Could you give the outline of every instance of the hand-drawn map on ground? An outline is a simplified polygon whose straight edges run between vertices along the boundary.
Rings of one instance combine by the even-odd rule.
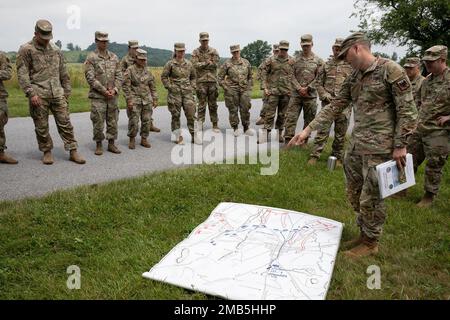
[[[196,228],[188,237],[176,246],[157,264],[148,272],[143,273],[143,277],[171,284],[188,289],[228,299],[263,300],[325,299],[332,275],[334,264],[340,241],[343,225],[336,221],[295,211],[252,205],[233,203],[220,203],[213,211],[207,220]]]

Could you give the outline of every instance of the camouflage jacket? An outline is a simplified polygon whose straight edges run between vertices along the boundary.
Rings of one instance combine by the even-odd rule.
[[[8,97],[8,94],[2,81],[6,81],[12,78],[12,67],[10,62],[8,58],[4,53],[0,52],[0,98],[4,98]]]
[[[27,96],[30,97],[37,95],[42,98],[59,98],[63,96],[69,96],[71,92],[70,78],[63,55],[59,48],[54,44],[50,42],[46,48],[38,44],[34,37],[33,40],[21,46],[18,53],[16,65],[19,84]]]
[[[411,84],[403,68],[393,61],[381,58],[377,58],[374,62],[366,71],[354,70],[350,76],[346,78],[337,97],[328,105],[324,107],[316,117],[309,125],[312,130],[331,125],[332,122],[351,102],[353,106],[355,123],[352,133],[352,140],[349,148],[354,152],[360,154],[384,154],[391,153],[394,148],[401,148],[407,146],[407,138],[415,129],[417,125],[417,110],[414,104]]]
[[[191,61],[196,71],[197,79],[197,83],[217,82],[217,72],[219,65],[219,55],[216,49],[210,47],[204,51],[199,47],[193,51]]]
[[[122,84],[123,78],[118,57],[113,53],[109,51],[106,52],[106,57],[101,56],[97,49],[93,52],[89,53],[84,64],[84,71],[86,79],[90,87],[90,89],[88,97],[95,99],[105,99],[104,95],[108,89],[114,89],[118,93]]]
[[[417,75],[415,79],[411,80],[411,83],[413,92],[414,100],[418,109],[420,108],[420,93],[422,84],[425,78],[420,74],[418,75]]]
[[[155,103],[156,106],[158,99],[156,88],[155,79],[151,72],[149,71],[147,67],[140,67],[135,64],[127,69],[124,74],[123,92],[124,92],[127,102],[131,102],[134,104],[141,104],[146,105]]]
[[[135,58],[131,57],[130,54],[128,54],[124,56],[120,62],[120,65],[122,72],[125,72],[128,68],[134,64],[135,60]]]
[[[440,76],[430,75],[423,81],[420,94],[419,122],[418,127],[418,131],[424,133],[436,130],[447,130],[450,134],[450,121],[448,121],[442,126],[437,125],[437,118],[441,116],[446,116],[450,115],[450,72],[448,66]]]
[[[329,100],[337,95],[342,85],[345,80],[352,72],[352,67],[347,63],[343,60],[338,60],[332,55],[329,60],[320,68],[319,73],[316,80],[316,88],[319,95],[320,100]]]
[[[264,66],[268,59],[270,59],[275,56],[273,55],[267,58],[258,66],[256,76],[256,78],[259,82],[260,80],[260,89],[262,90],[264,89],[262,79],[262,73]]]
[[[319,74],[319,70],[324,64],[323,60],[313,53],[307,58],[300,52],[296,58],[293,67],[294,76],[292,80],[293,84],[293,90],[297,95],[297,91],[302,87],[308,87],[309,97],[317,97],[317,91],[315,85],[315,80]]]
[[[194,68],[191,62],[185,59],[183,61],[179,62],[174,58],[167,62],[165,66],[161,75],[161,79],[164,86],[170,93],[180,93],[186,91],[191,91],[196,89],[196,73]]]
[[[248,60],[241,58],[239,60],[229,59],[220,67],[218,76],[220,85],[225,89],[231,89],[243,91],[251,91],[253,86],[252,73],[252,68]]]
[[[261,78],[263,90],[267,89],[271,94],[276,95],[290,95],[292,91],[292,87],[293,69],[294,60],[290,57],[285,58],[277,57],[273,56],[265,61],[263,67],[262,66]]]

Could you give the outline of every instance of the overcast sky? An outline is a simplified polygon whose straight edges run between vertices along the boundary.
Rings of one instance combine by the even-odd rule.
[[[244,45],[259,39],[268,41],[271,45],[285,39],[291,42],[290,54],[299,49],[299,39],[302,34],[311,33],[314,37],[314,51],[323,58],[329,56],[334,38],[347,36],[351,30],[357,30],[358,19],[349,17],[354,10],[353,6],[354,0],[329,1],[321,0],[224,0],[220,1],[206,0],[161,0],[157,1],[129,0],[113,0],[105,1],[83,0],[62,1],[50,0],[44,1],[26,0],[14,2],[2,0],[0,4],[0,51],[17,51],[19,46],[32,38],[36,20],[43,18],[50,20],[54,28],[54,41],[61,40],[64,48],[69,41],[84,49],[93,42],[95,30],[104,30],[109,32],[111,41],[123,43],[131,39],[138,39],[141,45],[172,50],[174,42],[185,42],[189,53],[198,45],[198,33],[202,31],[210,32],[210,45],[218,50],[221,56],[229,56],[229,45],[236,44]],[[375,49],[390,54],[395,51],[403,57],[405,49],[391,46],[383,48],[376,47]],[[80,20],[75,19],[78,8],[80,12]]]

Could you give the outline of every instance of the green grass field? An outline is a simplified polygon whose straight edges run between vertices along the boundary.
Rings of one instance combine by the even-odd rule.
[[[160,260],[174,246],[186,237],[195,227],[206,219],[211,211],[219,202],[228,201],[280,207],[327,217],[344,223],[343,240],[347,240],[357,235],[353,213],[345,198],[343,173],[339,170],[332,172],[326,171],[326,161],[322,160],[313,171],[306,166],[307,151],[293,150],[280,153],[280,170],[276,176],[260,176],[260,166],[242,165],[202,165],[104,184],[88,186],[52,194],[43,198],[0,203],[0,299],[203,299],[211,297],[145,279],[140,275]],[[423,181],[423,167],[418,174],[418,184],[409,190],[408,197],[401,200],[387,199],[388,215],[378,256],[352,261],[339,252],[327,299],[450,299],[450,204],[450,172],[448,164],[445,169],[441,192],[432,209],[417,209],[414,204],[422,195]],[[67,277],[66,270],[69,265],[78,265],[81,269],[81,289],[71,291],[66,288]],[[366,285],[367,277],[366,270],[371,264],[381,267],[381,290],[369,290]]]
[[[76,63],[69,63],[68,67],[70,75],[72,87],[72,94],[69,99],[70,113],[90,111],[90,102],[88,98],[88,94],[89,88],[84,76],[82,64]],[[18,83],[15,65],[13,68],[14,72],[11,80],[4,82],[9,94],[8,103],[10,117],[24,117],[29,116],[28,100],[25,96]],[[150,70],[155,77],[157,84],[157,90],[159,98],[159,105],[167,105],[167,91],[162,85],[160,77],[162,72],[162,68],[154,67],[150,68]],[[252,94],[252,98],[261,98],[260,84],[256,79],[256,71],[254,71],[254,84]],[[119,104],[120,108],[125,108],[126,104],[122,91]],[[219,101],[223,101],[223,89],[220,87]]]

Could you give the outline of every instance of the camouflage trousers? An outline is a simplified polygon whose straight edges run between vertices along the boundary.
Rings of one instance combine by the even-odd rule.
[[[448,158],[450,147],[450,131],[446,130],[438,130],[426,134],[417,132],[411,135],[408,140],[408,152],[413,155],[414,167],[416,173],[418,168],[426,159],[424,190],[436,195],[438,193],[444,167]]]
[[[266,104],[264,120],[264,129],[269,130],[273,129],[275,117],[276,115],[275,129],[282,130],[284,125],[285,119],[285,114],[289,103],[290,97],[289,95],[272,95],[274,94],[268,96]]]
[[[6,148],[7,150],[6,143],[6,139],[4,130],[4,126],[7,124],[8,120],[8,113],[7,102],[6,98],[1,98],[0,96],[0,152],[3,152]]]
[[[337,117],[334,122],[334,138],[332,146],[332,151],[331,155],[336,157],[337,159],[342,160],[344,151],[345,139],[349,123],[351,111],[351,108],[347,108],[344,112]],[[311,154],[310,155],[311,158],[319,158],[327,142],[330,133],[331,123],[330,126],[326,128],[322,128],[318,130],[315,138]],[[322,108],[328,105],[323,103]]]
[[[65,150],[70,150],[77,149],[77,142],[74,137],[74,131],[70,119],[70,115],[67,102],[65,97],[61,97],[57,98],[47,99],[41,98],[41,105],[37,107],[31,105],[31,100],[29,106],[30,114],[34,122],[35,128],[35,132],[38,144],[39,150],[43,152],[49,151],[53,149],[53,142],[49,132],[49,116],[50,112],[53,114],[57,127],[58,132],[63,141]]]
[[[210,82],[205,83],[198,83],[196,92],[198,100],[198,108],[197,117],[200,122],[205,122],[206,112],[207,105],[208,105],[209,111],[210,119],[213,124],[218,124],[218,116],[217,112],[218,108],[217,100],[218,96],[218,88],[216,83]]]
[[[267,96],[263,93],[262,103],[262,107],[260,113],[260,118],[264,119],[267,108],[267,106],[268,96]]]
[[[99,142],[103,141],[106,138],[106,140],[116,140],[118,136],[118,121],[119,115],[118,100],[117,96],[113,99],[108,100],[104,99],[91,99],[91,112],[90,117],[93,124],[93,140]],[[106,123],[106,136],[104,135],[105,121]]]
[[[151,118],[153,109],[151,104],[142,105],[144,104],[139,104],[135,105],[134,104],[132,109],[127,108],[127,115],[129,120],[128,125],[128,137],[136,137],[139,130],[139,122],[141,122],[140,133],[141,137],[146,138],[149,136],[150,129],[151,125]]]
[[[239,112],[243,128],[248,128],[250,123],[250,112],[251,104],[249,92],[247,91],[235,90],[231,89],[226,91],[224,96],[225,100],[225,104],[229,111],[229,118],[230,124],[233,129],[237,129],[239,122]]]
[[[178,92],[174,93],[170,91],[167,98],[168,108],[171,113],[171,128],[172,132],[176,130],[180,129],[180,125],[181,109],[183,109],[186,117],[188,129],[191,134],[194,134],[194,127],[196,119],[195,110],[195,103],[194,98],[192,92]]]
[[[386,209],[383,200],[380,196],[376,169],[376,165],[392,159],[392,154],[363,155],[357,154],[352,151],[348,151],[345,156],[344,163],[344,168],[346,180],[346,189],[347,197],[357,215],[356,222],[362,232],[370,238],[379,239],[382,233],[382,229],[386,216]]]
[[[286,114],[285,127],[285,131],[284,135],[285,139],[290,140],[295,134],[297,123],[301,112],[303,109],[304,123],[304,128],[313,120],[316,115],[317,109],[317,98],[305,98],[301,97],[297,94],[294,94],[291,98]]]

